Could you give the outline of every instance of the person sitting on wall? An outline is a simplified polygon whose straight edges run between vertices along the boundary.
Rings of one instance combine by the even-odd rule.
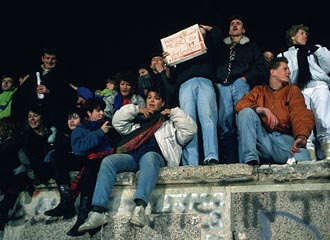
[[[184,111],[177,107],[172,109],[165,108],[166,101],[164,95],[158,90],[152,89],[148,91],[145,108],[132,104],[125,105],[115,113],[112,123],[116,130],[127,137],[116,149],[116,153],[103,159],[98,176],[92,203],[92,211],[82,226],[77,230],[83,233],[99,227],[107,223],[108,209],[108,205],[117,173],[124,172],[135,172],[140,171],[136,193],[134,197],[134,201],[136,205],[131,215],[130,222],[137,226],[142,227],[148,224],[148,219],[144,212],[147,205],[158,178],[160,168],[166,165],[170,167],[179,166],[183,146],[193,138],[197,131],[197,126],[193,119],[187,115]],[[145,118],[144,122],[137,123],[134,121],[139,114]]]
[[[303,95],[297,86],[289,84],[290,71],[288,67],[288,62],[286,58],[282,57],[274,59],[270,65],[270,74],[268,86],[256,86],[240,100],[236,104],[235,109],[238,114],[238,131],[241,143],[239,154],[240,162],[252,165],[256,165],[260,164],[262,159],[277,163],[286,163],[292,156],[297,162],[311,160],[309,152],[305,147],[309,136],[314,126],[314,120],[313,113],[306,107]]]

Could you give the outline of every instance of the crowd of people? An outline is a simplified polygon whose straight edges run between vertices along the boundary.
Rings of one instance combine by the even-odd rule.
[[[76,86],[57,62],[57,52],[52,48],[43,49],[39,68],[17,79],[11,73],[1,76],[0,111],[0,152],[3,157],[0,178],[0,185],[3,198],[0,204],[0,226],[2,230],[10,218],[10,212],[22,190],[33,192],[33,186],[42,183],[47,184],[51,177],[55,180],[60,194],[60,202],[55,208],[45,211],[45,215],[67,219],[74,217],[76,212],[74,203],[80,194],[77,220],[67,234],[71,236],[79,236],[88,232],[92,234],[107,222],[109,201],[117,172],[140,172],[134,199],[135,204],[130,221],[133,225],[143,227],[149,223],[145,211],[161,167],[193,166],[238,163],[257,165],[268,163],[280,164],[321,159],[330,159],[330,91],[330,51],[320,45],[308,45],[309,28],[304,25],[293,25],[287,32],[288,50],[275,56],[270,50],[262,52],[256,43],[246,36],[245,22],[243,16],[234,16],[229,19],[227,33],[218,27],[199,25],[208,51],[204,54],[170,68],[166,63],[167,52],[162,53],[161,49],[150,57],[150,62],[134,71],[121,72],[105,79],[105,89],[93,91],[87,86]],[[69,171],[79,171],[78,175],[71,181]]]

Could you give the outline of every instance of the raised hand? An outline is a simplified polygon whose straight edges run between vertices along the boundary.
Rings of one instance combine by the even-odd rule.
[[[28,74],[24,76],[19,78],[19,84],[20,86],[24,84],[24,82],[28,79],[30,75]]]

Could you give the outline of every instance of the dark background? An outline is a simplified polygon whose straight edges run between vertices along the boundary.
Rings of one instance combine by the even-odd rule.
[[[314,0],[306,3],[295,1],[235,1],[225,2],[212,0],[192,1],[183,0],[151,1],[133,1],[121,0],[102,3],[95,1],[61,3],[57,1],[45,1],[41,3],[1,3],[0,25],[1,29],[0,56],[0,73],[15,73],[19,75],[26,73],[34,66],[40,63],[39,51],[44,46],[54,46],[58,51],[58,59],[73,72],[72,81],[95,88],[102,88],[105,76],[128,69],[135,69],[138,65],[149,62],[148,56],[155,47],[160,46],[159,39],[196,23],[213,25],[218,24],[227,32],[227,17],[237,13],[246,16],[247,35],[259,44],[262,49],[270,49],[276,53],[286,50],[285,31],[293,24],[303,23],[310,26],[311,32],[310,42],[319,43],[329,48],[330,44],[329,9]]]

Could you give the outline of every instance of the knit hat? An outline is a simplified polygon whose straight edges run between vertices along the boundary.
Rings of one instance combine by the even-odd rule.
[[[94,96],[93,92],[91,92],[88,88],[84,87],[78,87],[77,90],[77,95],[85,99],[86,100],[92,99]]]

